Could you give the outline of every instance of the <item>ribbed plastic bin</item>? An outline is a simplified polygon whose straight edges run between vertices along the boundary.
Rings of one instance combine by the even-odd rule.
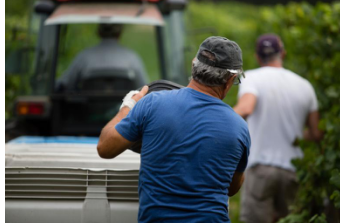
[[[84,223],[97,222],[137,222],[138,208],[138,178],[140,162],[140,155],[128,150],[114,159],[110,160],[101,159],[98,155],[96,149],[96,139],[86,141],[87,139],[74,137],[70,138],[38,138],[26,137],[6,145],[5,195],[5,206],[6,222],[24,223],[55,222],[80,222]]]

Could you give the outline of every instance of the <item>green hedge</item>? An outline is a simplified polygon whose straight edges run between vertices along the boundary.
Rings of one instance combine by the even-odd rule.
[[[300,187],[296,201],[292,209],[292,214],[280,222],[326,222],[326,215],[329,222],[335,222],[334,217],[340,210],[340,98],[340,3],[327,4],[321,3],[314,6],[304,3],[291,3],[285,6],[265,7],[257,7],[244,4],[228,3],[215,5],[211,3],[194,3],[189,5],[187,17],[188,30],[192,30],[202,27],[209,27],[216,30],[215,35],[224,36],[237,42],[243,50],[244,68],[249,69],[257,67],[254,56],[254,50],[256,38],[263,33],[275,33],[281,36],[287,52],[285,67],[308,79],[315,88],[319,102],[319,109],[322,117],[320,127],[325,133],[323,141],[318,145],[306,142],[300,143],[305,155],[303,159],[292,161],[296,167]],[[210,33],[189,36],[188,42],[197,47]],[[227,97],[226,102],[232,105],[236,104],[236,87]],[[195,52],[189,56],[193,57]]]
[[[309,80],[313,85],[316,91],[319,101],[319,108],[322,118],[320,123],[320,127],[325,133],[324,139],[320,145],[305,142],[301,145],[304,149],[305,157],[301,160],[296,160],[293,162],[297,168],[297,173],[300,184],[300,189],[293,210],[294,214],[281,221],[284,222],[307,222],[308,219],[312,222],[326,222],[326,215],[328,222],[339,222],[340,199],[340,98],[340,3],[335,3],[331,5],[327,4],[317,4],[315,7],[307,4],[290,4],[286,7],[280,6],[275,7],[274,10],[264,10],[262,14],[263,24],[269,25],[259,27],[261,32],[274,32],[279,34],[283,40],[288,53],[287,55],[286,66]]]

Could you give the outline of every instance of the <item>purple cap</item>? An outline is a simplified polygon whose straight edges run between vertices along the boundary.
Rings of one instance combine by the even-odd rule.
[[[279,36],[278,36],[274,34],[264,34],[257,39],[256,46],[256,52],[261,58],[265,58],[271,56],[275,54],[283,51],[283,44]]]

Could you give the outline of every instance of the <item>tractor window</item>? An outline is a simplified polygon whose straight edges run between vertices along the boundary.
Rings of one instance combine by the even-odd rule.
[[[152,81],[157,80],[161,78],[160,73],[160,68],[157,49],[156,36],[155,27],[151,26],[130,25],[126,26],[126,30],[123,34],[122,39],[122,44],[128,47],[138,53],[141,57],[144,63],[144,65],[149,76],[149,80]]]
[[[76,63],[79,58],[82,58],[83,53],[92,48],[95,48],[101,44],[102,40],[98,34],[98,24],[70,24],[68,25],[62,25],[60,31],[60,39],[59,46],[58,63],[56,75],[56,79],[62,79],[61,77],[67,73],[72,72],[77,72],[78,68],[73,70],[72,65]],[[129,49],[136,53],[141,59],[143,64],[149,81],[160,79],[159,65],[155,29],[153,26],[137,25],[124,25],[121,35],[118,41],[119,45]],[[101,50],[90,50],[91,54],[99,53],[100,54]],[[103,56],[99,55],[98,54],[98,58]],[[105,69],[105,67],[101,67],[100,68]]]
[[[58,59],[58,63],[56,75],[57,79],[66,71],[78,54],[85,50],[98,44],[100,40],[96,34],[96,29],[97,25],[91,24],[70,24],[68,25],[62,25],[60,32],[60,39]]]

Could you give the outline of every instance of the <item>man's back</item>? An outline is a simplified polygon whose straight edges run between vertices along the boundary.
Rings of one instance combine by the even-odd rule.
[[[228,190],[235,170],[242,172],[246,165],[250,140],[246,123],[227,105],[218,99],[189,88],[185,88],[180,90],[166,91],[151,94],[142,99],[129,114],[126,119],[122,120],[116,127],[117,131],[128,140],[134,141],[139,137],[136,129],[143,133],[143,144],[141,154],[141,163],[139,187],[140,203],[139,222],[156,222],[163,221],[174,222],[178,221],[197,222],[229,222],[227,206],[228,198]],[[131,129],[128,133],[124,129]]]
[[[258,163],[282,167],[288,169],[295,170],[291,163],[291,159],[302,157],[301,149],[292,145],[296,138],[302,138],[303,134],[303,128],[305,124],[307,116],[310,112],[317,110],[317,100],[313,89],[309,82],[296,74],[283,68],[267,67],[264,67],[246,72],[246,77],[240,86],[239,97],[246,93],[251,93],[255,95],[257,99],[256,106],[253,113],[248,118],[249,130],[252,137],[252,154],[249,158],[249,167]]]
[[[97,147],[98,154],[103,158],[113,158],[132,146],[138,140],[142,139],[140,179],[139,180],[139,192],[140,204],[138,222],[229,222],[228,211],[228,195],[232,196],[238,192],[244,180],[244,171],[247,165],[250,143],[250,138],[247,125],[243,119],[234,112],[232,108],[222,102],[232,86],[239,83],[239,78],[243,73],[242,69],[243,63],[241,50],[237,43],[224,37],[212,36],[203,41],[192,64],[192,78],[187,87],[179,90],[153,92],[147,95],[149,88],[145,86],[138,92],[132,91],[125,96],[120,111],[103,129]]]

